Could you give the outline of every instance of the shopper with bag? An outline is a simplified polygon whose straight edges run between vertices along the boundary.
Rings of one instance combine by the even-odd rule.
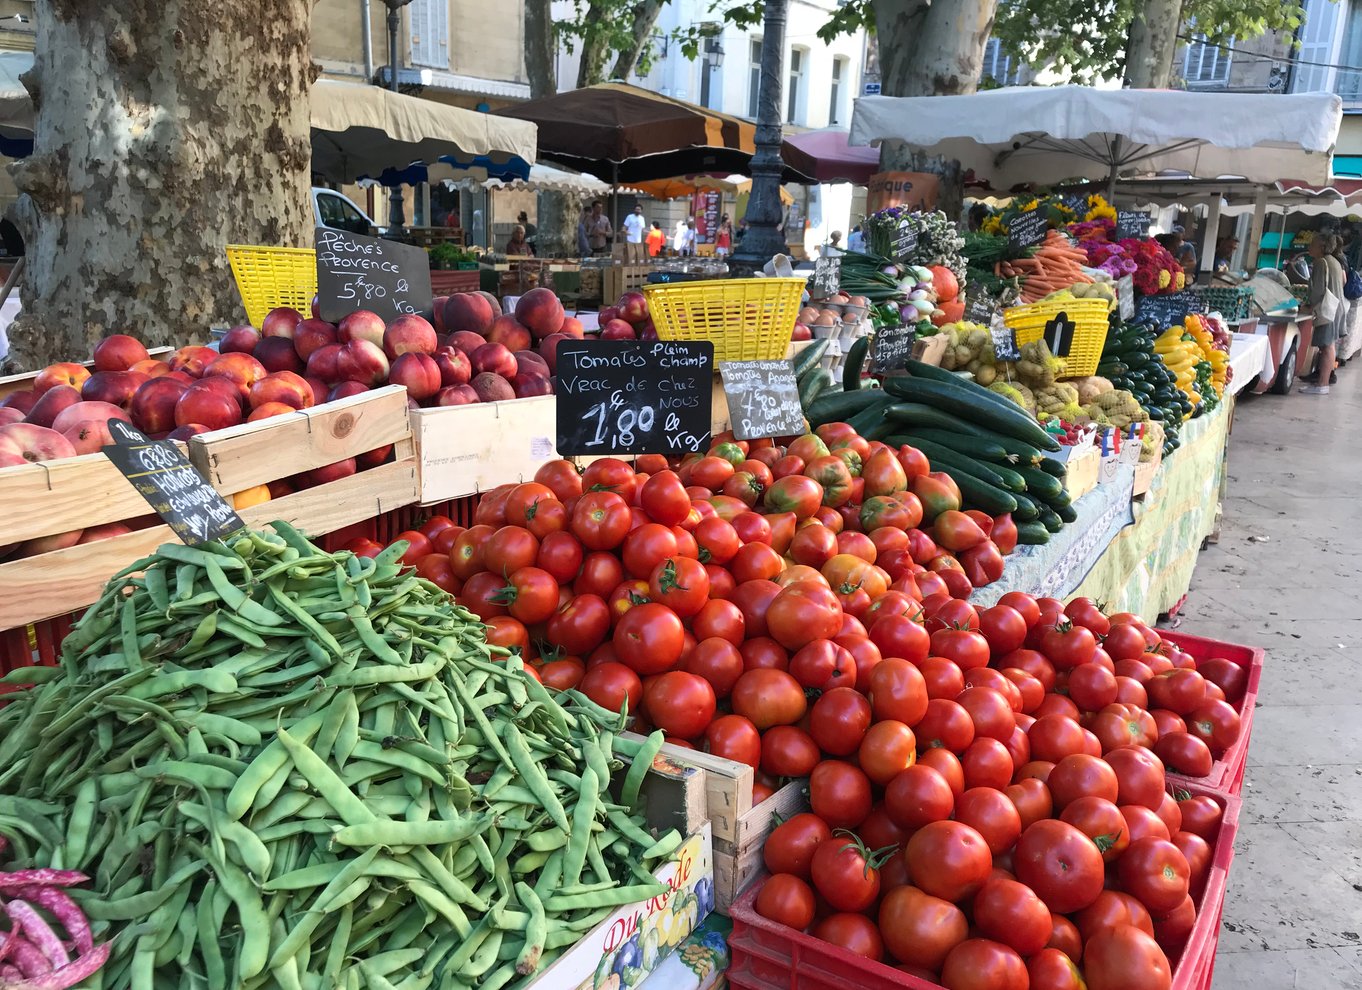
[[[1343,313],[1344,272],[1341,265],[1333,255],[1333,235],[1320,232],[1311,241],[1308,249],[1313,261],[1310,284],[1310,302],[1314,322],[1312,342],[1318,349],[1316,384],[1303,385],[1300,390],[1303,394],[1328,395],[1330,378],[1335,366],[1335,358],[1338,329]]]

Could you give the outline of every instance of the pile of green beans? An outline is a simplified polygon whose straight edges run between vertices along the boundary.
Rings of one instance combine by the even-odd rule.
[[[273,523],[273,533],[246,531],[199,548],[168,544],[115,577],[66,640],[59,667],[22,669],[8,680],[36,684],[0,710],[0,826],[22,866],[76,869],[91,875],[90,889],[72,889],[99,939],[112,939],[111,958],[87,987],[325,990],[332,988],[496,988],[522,986],[617,907],[666,891],[651,872],[681,845],[680,835],[649,833],[636,811],[640,786],[661,741],[660,732],[641,745],[619,737],[623,719],[574,692],[550,693],[505,649],[488,647],[479,619],[400,563],[401,543],[371,560],[322,551],[285,523]]]

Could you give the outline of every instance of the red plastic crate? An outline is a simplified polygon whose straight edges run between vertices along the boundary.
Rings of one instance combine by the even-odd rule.
[[[1204,778],[1191,778],[1169,772],[1169,779],[1180,785],[1190,783],[1204,785],[1236,795],[1240,794],[1242,790],[1253,719],[1265,655],[1264,649],[1214,640],[1177,632],[1159,631],[1159,637],[1191,655],[1197,662],[1216,657],[1227,659],[1249,672],[1244,696],[1235,707],[1241,717],[1241,730],[1238,739],[1213,765],[1210,774]]]
[[[736,990],[862,990],[941,990],[938,984],[912,976],[757,915],[753,904],[762,883],[758,880],[730,908],[733,927],[729,942],[732,959],[728,973],[729,985]],[[1196,923],[1187,943],[1174,962],[1172,990],[1200,990],[1209,987],[1240,808],[1240,798],[1192,781],[1176,785],[1193,795],[1210,795],[1225,809],[1213,849],[1212,862],[1205,890],[1200,899]]]

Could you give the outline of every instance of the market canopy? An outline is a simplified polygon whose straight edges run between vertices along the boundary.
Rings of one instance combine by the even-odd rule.
[[[731,176],[725,177],[700,175],[698,176],[682,176],[638,182],[633,184],[637,190],[659,200],[667,200],[692,196],[698,191],[710,189],[733,194],[737,193],[741,184],[747,180],[740,176]]]
[[[957,160],[997,190],[1024,183],[1052,183],[1077,178],[1113,180],[1119,176],[1176,170],[1204,178],[1232,174],[1257,182],[1271,182],[1290,176],[1309,183],[1326,184],[1342,115],[1340,97],[1327,93],[1276,95],[1128,89],[1102,90],[1079,86],[1012,87],[966,95],[900,98],[867,96],[856,101],[850,141],[858,146],[898,139],[919,150]]]
[[[362,176],[377,176],[390,167],[401,168],[412,162],[433,162],[446,154],[461,159],[484,155],[493,162],[509,162],[514,156],[532,164],[536,156],[535,127],[530,124],[408,96],[377,87],[321,79],[311,88],[312,170],[335,182],[351,182]]]
[[[849,132],[837,127],[788,134],[782,142],[781,155],[786,164],[798,172],[820,183],[849,182],[861,185],[868,184],[871,176],[879,171],[879,153],[873,148],[849,145]]]
[[[1283,180],[1273,183],[1254,183],[1235,178],[1212,180],[1158,177],[1149,179],[1123,180],[1117,183],[1116,194],[1123,205],[1167,207],[1176,206],[1191,208],[1207,204],[1212,197],[1219,197],[1219,216],[1234,216],[1253,213],[1261,200],[1265,212],[1298,212],[1308,215],[1328,215],[1342,217],[1362,212],[1362,180],[1333,178],[1327,185],[1315,185],[1294,180]]]

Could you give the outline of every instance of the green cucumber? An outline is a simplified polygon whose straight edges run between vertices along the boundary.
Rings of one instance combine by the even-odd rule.
[[[1041,452],[1030,444],[971,423],[924,404],[907,402],[897,402],[886,409],[886,415],[897,422],[900,428],[919,433],[927,429],[953,434],[963,434],[998,445],[1017,458],[1017,463],[1037,464],[1042,458]]]
[[[1036,521],[1039,517],[1039,510],[1036,502],[1024,494],[1012,493],[1018,507],[1013,514],[1014,518],[1018,523]]]
[[[926,428],[913,427],[910,432],[926,440],[934,442],[979,460],[1006,464],[1015,462],[1015,457],[1001,445],[983,438],[962,433]]]
[[[1052,510],[1047,507],[1041,510],[1039,522],[1051,533],[1057,533],[1062,529],[1064,524],[1062,519]]]
[[[1043,524],[1037,521],[1030,521],[1017,523],[1017,541],[1019,545],[1040,545],[1049,543],[1050,533]]]
[[[1017,469],[1017,473],[1025,480],[1028,492],[1037,497],[1047,500],[1058,497],[1063,490],[1063,484],[1058,478],[1038,468],[1023,467]]]
[[[969,472],[947,465],[942,465],[938,469],[952,478],[961,492],[963,500],[971,508],[977,508],[992,516],[1015,511],[1018,503],[1011,494],[982,480]]]
[[[820,338],[813,341],[791,359],[796,378],[801,378],[809,371],[815,367],[828,349],[830,338]]]
[[[1073,523],[1077,521],[1077,511],[1072,504],[1053,507],[1055,512],[1064,523],[1069,524]]]
[[[842,374],[843,389],[849,391],[862,389],[862,372],[869,348],[869,336],[862,336],[854,341],[848,350]]]
[[[1009,435],[1045,450],[1058,450],[1059,443],[1041,428],[1038,422],[1009,400],[978,386],[964,382],[956,384],[925,378],[900,377],[885,380],[885,390],[904,401],[924,403],[978,425]]]
[[[966,471],[999,488],[1006,488],[1004,477],[994,469],[998,466],[979,461],[967,454],[962,453],[914,434],[897,435],[892,439],[897,443],[906,443],[916,448],[926,455],[934,468],[939,463],[953,466]]]
[[[1065,478],[1067,474],[1067,463],[1053,458],[1047,457],[1043,457],[1037,466],[1043,471],[1061,480]]]
[[[811,423],[815,426],[825,423],[841,421],[884,399],[887,395],[882,390],[870,389],[861,389],[853,391],[819,396],[805,411]]]
[[[819,395],[833,384],[833,378],[830,372],[821,368],[816,368],[799,380],[798,392],[801,408],[808,410]]]
[[[864,436],[868,432],[884,421],[884,408],[893,400],[887,396],[880,396],[881,401],[871,405],[847,418],[846,422],[856,430],[857,434]]]

